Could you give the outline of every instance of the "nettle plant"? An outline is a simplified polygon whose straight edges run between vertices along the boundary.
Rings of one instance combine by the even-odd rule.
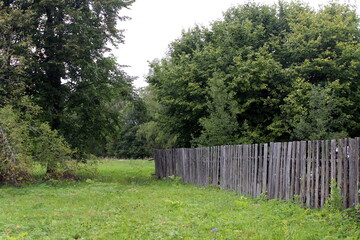
[[[341,211],[344,209],[342,203],[343,203],[343,199],[339,189],[337,185],[337,183],[335,179],[333,179],[331,180],[330,191],[330,196],[328,200],[326,202],[325,209],[329,210],[330,211]]]

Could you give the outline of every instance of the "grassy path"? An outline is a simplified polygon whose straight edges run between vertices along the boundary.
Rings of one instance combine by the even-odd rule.
[[[0,239],[310,239],[360,239],[359,223],[352,219],[343,218],[341,214],[332,214],[317,210],[304,209],[294,204],[275,201],[252,200],[234,193],[212,188],[197,187],[181,183],[176,180],[156,180],[151,175],[154,171],[153,162],[145,161],[107,161],[100,165],[99,176],[95,179],[80,183],[76,182],[61,183],[57,182],[36,184],[22,188],[4,187],[0,188]]]

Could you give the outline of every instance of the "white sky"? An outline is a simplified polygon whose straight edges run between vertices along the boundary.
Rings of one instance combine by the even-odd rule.
[[[131,16],[131,20],[124,22],[120,22],[118,27],[125,30],[125,44],[120,45],[117,49],[113,50],[113,53],[117,59],[119,64],[130,66],[124,69],[130,76],[139,77],[134,82],[134,86],[138,88],[146,86],[145,77],[149,72],[148,62],[158,58],[164,58],[169,43],[180,37],[183,29],[192,28],[195,24],[206,25],[215,20],[222,18],[222,13],[231,7],[248,2],[248,0],[137,0],[132,6],[130,10],[122,10],[121,15]],[[310,5],[316,7],[327,2],[326,0],[311,0]],[[272,4],[278,2],[278,0],[256,0],[253,2],[268,4]],[[357,0],[342,0],[338,1],[355,4]],[[310,0],[304,0],[305,3]]]

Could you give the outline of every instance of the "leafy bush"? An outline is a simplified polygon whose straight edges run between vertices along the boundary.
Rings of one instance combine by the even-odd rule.
[[[28,101],[25,101],[16,108],[10,105],[6,106],[0,110],[0,183],[6,183],[18,185],[31,180],[31,173],[35,164],[39,164],[46,169],[46,179],[56,178],[54,179],[67,178],[75,179],[78,168],[71,160],[72,151],[62,136],[56,131],[51,129],[48,124],[37,121],[34,116],[39,112],[39,108],[35,106]]]
[[[70,158],[72,152],[70,148],[62,136],[58,134],[58,132],[54,130],[51,130],[48,124],[42,123],[36,128],[31,128],[34,136],[32,138],[32,154],[35,162],[39,163],[46,168],[48,174],[54,174],[56,175],[58,171],[63,172],[69,171],[67,162]]]
[[[20,124],[20,116],[12,107],[8,106],[0,109],[0,144],[1,148],[0,155],[0,183],[4,183],[4,182],[17,185],[18,184],[30,180],[30,167],[32,160],[31,154],[29,154],[29,149],[31,149],[31,144],[30,144],[28,131],[25,124]]]

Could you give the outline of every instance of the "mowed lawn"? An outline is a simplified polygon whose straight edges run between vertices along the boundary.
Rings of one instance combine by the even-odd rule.
[[[10,187],[0,187],[0,239],[310,239],[360,239],[360,233],[359,224],[355,217],[349,219],[345,213],[331,213],[319,210],[305,209],[296,204],[276,201],[255,200],[213,187],[200,187],[182,183],[178,179],[166,180],[157,180],[152,174],[154,170],[154,161],[116,161],[102,161],[99,167],[99,175],[93,179],[82,182],[66,182],[36,183],[22,188]]]

